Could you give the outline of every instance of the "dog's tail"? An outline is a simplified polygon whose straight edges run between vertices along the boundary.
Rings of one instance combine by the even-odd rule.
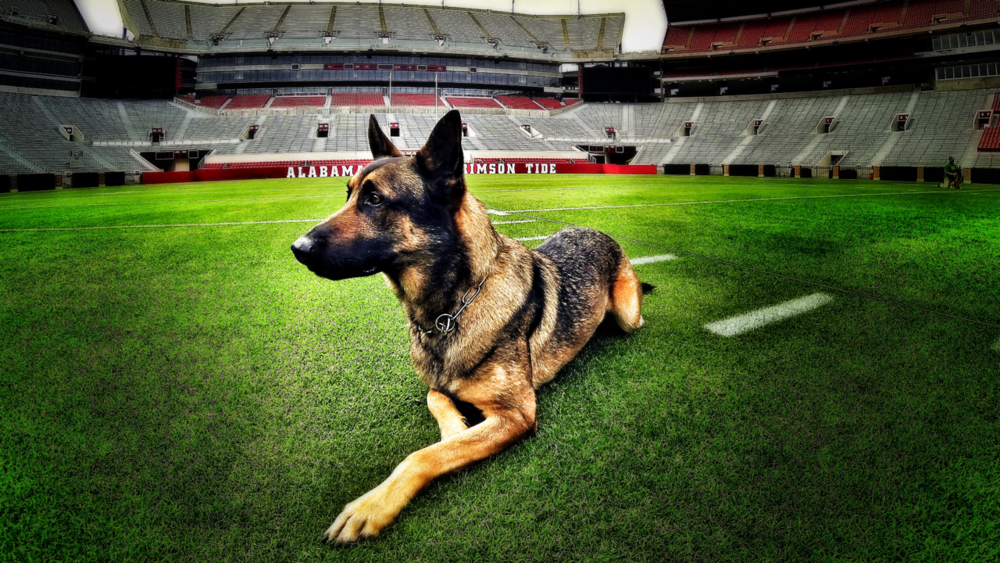
[[[641,282],[642,292],[645,295],[651,293],[656,287],[656,286],[643,282]]]

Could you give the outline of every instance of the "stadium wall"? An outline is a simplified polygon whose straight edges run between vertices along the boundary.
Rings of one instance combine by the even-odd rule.
[[[351,176],[360,170],[361,166],[293,166],[291,167],[277,167],[221,170],[217,169],[203,169],[185,172],[149,172],[142,175],[142,184],[183,183],[209,181],[263,179],[286,178],[318,178]],[[467,163],[465,172],[470,175],[485,174],[490,175],[531,174],[657,174],[656,165],[618,165],[583,163],[570,164],[566,163],[524,163],[508,164],[500,171],[498,165],[493,167],[494,172],[489,172],[490,166]],[[487,167],[483,173],[481,166]]]

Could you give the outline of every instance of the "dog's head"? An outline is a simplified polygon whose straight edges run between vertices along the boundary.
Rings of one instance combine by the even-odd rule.
[[[437,123],[424,147],[413,157],[404,157],[384,134],[374,116],[370,117],[368,135],[374,161],[356,174],[347,185],[347,203],[338,211],[294,242],[290,248],[297,259],[317,275],[334,280],[370,275],[379,272],[395,273],[409,265],[426,260],[429,254],[450,251],[446,246],[455,240],[450,234],[454,223],[453,218],[465,196],[464,162],[461,144],[461,118],[458,111],[452,109]]]

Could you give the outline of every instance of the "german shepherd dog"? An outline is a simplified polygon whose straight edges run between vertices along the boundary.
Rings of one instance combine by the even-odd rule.
[[[440,427],[441,441],[409,455],[383,483],[347,505],[322,537],[324,542],[346,543],[373,536],[391,524],[408,502],[435,478],[502,451],[536,430],[536,389],[550,380],[587,342],[609,312],[624,331],[631,332],[643,325],[640,308],[646,284],[641,284],[621,247],[603,232],[571,227],[556,233],[534,251],[493,229],[484,205],[466,190],[460,115],[453,109],[437,123],[424,147],[412,157],[403,157],[371,116],[368,135],[374,160],[349,180],[345,206],[295,241],[291,248],[296,258],[318,276],[336,280],[382,273],[409,320],[410,356],[417,374],[429,388],[428,407]],[[465,402],[480,410],[483,420],[470,427],[457,406]]]

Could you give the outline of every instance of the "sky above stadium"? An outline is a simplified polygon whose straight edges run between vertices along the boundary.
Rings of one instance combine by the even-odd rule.
[[[543,15],[587,14],[624,12],[626,16],[622,42],[623,52],[648,51],[659,51],[666,31],[667,17],[661,0],[515,0],[511,3],[500,0],[394,0],[391,3],[436,6],[474,8],[510,11],[512,6],[516,13]],[[92,32],[121,38],[123,26],[117,0],[74,0]],[[209,4],[241,4],[262,3],[235,0],[187,0]],[[377,0],[361,0],[361,3],[379,4]],[[308,0],[282,0],[290,2],[308,3]]]

